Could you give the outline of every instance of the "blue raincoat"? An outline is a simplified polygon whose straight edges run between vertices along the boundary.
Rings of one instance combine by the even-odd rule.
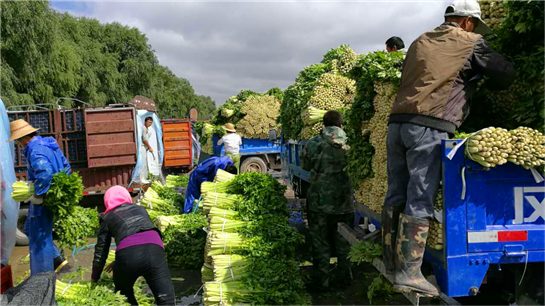
[[[185,196],[184,213],[189,213],[192,211],[195,199],[198,199],[201,195],[200,187],[203,182],[213,181],[215,176],[218,169],[224,170],[228,165],[233,165],[233,163],[228,156],[218,157],[214,156],[205,160],[195,168],[191,174]]]
[[[28,163],[27,167],[28,171],[28,180],[34,182],[35,195],[45,195],[49,189],[54,175],[62,171],[69,174],[71,170],[69,163],[63,154],[54,138],[48,137],[35,136],[25,148],[24,153]],[[27,220],[25,227],[25,233],[29,238],[30,263],[31,275],[46,271],[54,271],[54,259],[60,255],[58,248],[54,245],[52,237],[53,223],[53,213],[43,205],[35,205],[31,203]]]

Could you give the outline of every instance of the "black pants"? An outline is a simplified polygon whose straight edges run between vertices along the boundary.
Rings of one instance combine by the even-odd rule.
[[[144,277],[154,295],[157,305],[175,305],[174,291],[169,270],[164,255],[164,249],[155,244],[146,244],[126,248],[116,252],[115,264],[113,273],[114,283],[117,291],[119,291],[128,298],[128,302],[132,305],[138,305],[134,294],[133,287],[136,281],[140,276]]]

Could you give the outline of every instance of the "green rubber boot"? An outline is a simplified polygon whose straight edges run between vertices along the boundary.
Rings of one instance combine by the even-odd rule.
[[[382,212],[381,216],[382,240],[382,248],[383,246],[382,256],[386,271],[387,274],[394,275],[395,273],[395,263],[396,253],[395,249],[398,232],[399,224],[398,226],[400,214],[403,210],[403,206],[398,206],[394,207],[384,206]]]
[[[427,239],[429,227],[429,220],[421,218],[417,218],[401,214],[399,225],[398,237],[396,243],[396,249],[397,253],[396,262],[396,269],[394,287],[395,289],[406,292],[410,291],[414,291],[435,296],[439,295],[439,290],[425,279],[421,272],[421,267]]]

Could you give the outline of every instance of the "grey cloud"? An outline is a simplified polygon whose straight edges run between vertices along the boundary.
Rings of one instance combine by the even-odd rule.
[[[407,46],[420,34],[442,23],[442,13],[449,2],[439,1],[435,2],[328,2],[261,3],[169,2],[134,2],[91,2],[89,15],[104,22],[117,22],[139,28],[148,38],[162,64],[168,66],[176,75],[188,79],[198,94],[209,95],[219,104],[244,89],[262,92],[272,87],[280,87],[284,89],[292,83],[300,70],[313,63],[319,62],[326,51],[342,44],[349,44],[358,53],[383,50],[386,39],[393,35],[402,37]]]

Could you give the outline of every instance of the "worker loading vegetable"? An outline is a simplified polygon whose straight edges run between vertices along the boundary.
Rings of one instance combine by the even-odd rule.
[[[412,290],[438,296],[438,290],[423,277],[420,269],[428,235],[429,223],[434,211],[434,204],[441,179],[441,161],[440,150],[441,140],[446,139],[460,126],[469,113],[469,101],[483,75],[489,79],[485,84],[492,89],[507,89],[513,81],[514,75],[513,66],[488,46],[481,35],[491,30],[482,20],[479,3],[474,0],[455,1],[446,9],[444,23],[432,31],[423,34],[412,43],[404,60],[401,83],[390,114],[387,138],[387,157],[388,189],[382,213],[383,241],[383,256],[387,272],[395,275],[395,287],[400,290]]]
[[[388,53],[392,52],[401,51],[404,53],[406,53],[405,46],[403,41],[400,37],[394,36],[390,38],[385,42],[386,48]]]
[[[154,173],[151,170],[157,169],[157,161],[158,159],[157,148],[154,148],[151,144],[152,141],[150,140],[157,136],[152,126],[153,124],[153,117],[146,117],[144,121],[144,127],[142,131],[142,143],[140,153],[143,158],[143,167],[141,173],[141,182],[145,184],[149,183],[148,176],[150,172],[154,175],[158,175],[158,173]]]
[[[70,165],[53,137],[42,137],[37,134],[38,130],[22,119],[10,122],[11,137],[8,141],[14,141],[23,148],[27,164],[27,174],[28,180],[34,182],[34,195],[29,198],[30,206],[27,219],[25,223],[24,232],[29,238],[30,265],[31,275],[47,271],[59,271],[68,263],[61,254],[53,242],[52,234],[54,219],[53,213],[43,203],[48,200],[45,196],[50,187],[54,175],[62,171],[68,174],[72,171]]]
[[[123,186],[115,186],[108,189],[104,196],[105,211],[100,218],[100,226],[93,260],[92,281],[95,282],[99,280],[105,265],[108,255],[112,237],[115,239],[116,246],[115,261],[106,267],[106,271],[113,271],[113,277],[116,290],[127,297],[128,301],[131,305],[138,305],[134,294],[133,287],[136,281],[140,276],[144,277],[152,292],[158,305],[175,305],[174,291],[167,263],[165,257],[163,244],[159,230],[153,224],[145,208],[141,206],[132,204],[132,199],[129,192]]]
[[[239,149],[242,144],[242,140],[240,136],[236,133],[235,126],[231,123],[227,123],[222,127],[228,134],[224,136],[217,142],[218,147],[223,144],[225,148],[225,152],[227,156],[230,156],[233,163],[239,172],[240,168],[240,158]]]
[[[237,174],[237,169],[229,156],[218,157],[214,156],[205,160],[200,164],[191,172],[185,196],[184,213],[190,213],[193,208],[195,200],[199,199],[201,195],[201,184],[204,182],[209,182],[213,181],[219,168],[233,174]]]
[[[354,206],[353,193],[350,180],[344,169],[346,165],[346,145],[347,137],[342,128],[343,119],[341,114],[336,111],[328,111],[323,117],[324,128],[321,134],[310,139],[305,146],[301,156],[301,168],[311,172],[310,187],[307,197],[308,209],[308,220],[309,230],[312,238],[313,264],[315,275],[315,280],[319,289],[328,289],[330,280],[329,271],[331,250],[330,241],[334,241],[338,260],[338,285],[349,285],[352,280],[352,274],[350,268],[350,262],[347,258],[351,245],[337,232],[337,224],[342,222],[350,226],[354,225]]]

